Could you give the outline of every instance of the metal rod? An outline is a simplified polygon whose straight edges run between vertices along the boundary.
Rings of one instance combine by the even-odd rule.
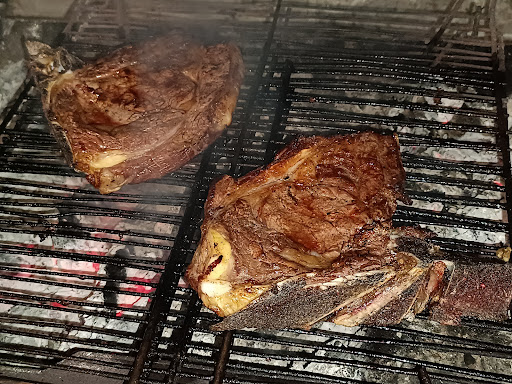
[[[231,161],[230,174],[236,176],[237,172],[236,170],[239,164],[239,158],[242,152],[243,142],[245,138],[248,127],[250,124],[250,120],[257,97],[259,85],[263,76],[274,38],[275,32],[279,18],[282,0],[277,0],[276,3],[273,15],[273,19],[263,48],[263,52],[260,58],[258,66],[255,72],[255,76],[258,80],[251,90],[251,92],[248,96],[246,102],[247,106],[244,115],[241,119],[241,130],[238,139],[238,144],[235,148],[235,151]]]
[[[230,353],[232,347],[233,337],[233,331],[225,331],[222,335],[222,344],[220,350],[219,356],[215,366],[214,374],[214,378],[211,384],[222,384],[225,374],[226,365],[229,359]]]
[[[283,72],[281,72],[282,82],[280,89],[279,98],[275,112],[269,138],[269,143],[267,146],[265,154],[265,163],[269,163],[275,155],[276,148],[276,144],[275,140],[276,136],[281,129],[281,125],[286,119],[283,113],[287,112],[291,105],[291,101],[287,100],[290,93],[290,84],[291,76],[294,70],[294,66],[292,61],[286,60]]]
[[[201,188],[201,182],[212,152],[212,146],[204,152],[199,169],[196,175],[195,187],[191,193],[189,201],[185,210],[184,218],[179,230],[167,264],[164,271],[161,276],[160,283],[155,292],[155,297],[151,304],[148,316],[148,322],[143,334],[141,342],[133,363],[127,384],[139,384],[144,369],[149,363],[148,358],[154,343],[159,324],[165,317],[168,310],[171,304],[168,298],[171,297],[176,288],[178,278],[176,274],[177,266],[183,263],[185,258],[185,253],[181,251],[189,241],[187,233],[190,226],[194,218],[192,214]]]
[[[448,25],[449,25],[458,10],[465,0],[452,0],[446,9],[445,14],[436,32],[427,44],[427,52],[430,52],[434,46],[437,46]]]

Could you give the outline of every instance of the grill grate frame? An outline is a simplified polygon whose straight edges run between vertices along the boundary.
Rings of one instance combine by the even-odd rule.
[[[491,259],[498,243],[454,239],[451,227],[465,228],[470,235],[483,232],[498,234],[508,246],[511,227],[506,218],[488,219],[457,208],[469,206],[511,213],[510,149],[506,116],[502,48],[493,17],[494,1],[464,9],[464,1],[450,1],[448,12],[356,7],[298,1],[256,1],[249,8],[234,0],[169,4],[157,0],[141,6],[134,1],[77,1],[63,45],[90,58],[123,42],[138,39],[159,31],[160,25],[147,26],[149,16],[157,24],[172,21],[179,27],[207,23],[198,33],[202,38],[213,22],[220,24],[215,30],[218,36],[240,41],[249,70],[231,126],[219,140],[192,163],[165,178],[110,196],[101,196],[80,181],[78,176],[54,155],[59,151],[47,132],[34,89],[28,83],[0,126],[9,138],[0,146],[0,192],[13,197],[0,206],[0,213],[12,216],[0,219],[0,231],[30,232],[42,239],[53,237],[98,241],[88,233],[97,228],[85,226],[81,222],[49,224],[43,221],[83,214],[97,221],[102,217],[117,217],[128,222],[140,220],[173,225],[172,235],[106,228],[100,231],[108,243],[134,247],[133,257],[110,257],[1,243],[2,254],[27,254],[56,259],[113,266],[112,271],[129,268],[153,272],[160,277],[156,282],[136,282],[152,292],[130,292],[131,296],[151,298],[143,308],[130,308],[120,319],[137,326],[124,332],[63,322],[60,327],[118,338],[111,341],[78,338],[83,347],[70,353],[23,346],[24,356],[9,356],[13,345],[1,344],[2,356],[24,366],[7,371],[7,376],[36,380],[39,368],[66,374],[88,370],[104,380],[149,383],[221,382],[232,383],[290,382],[303,383],[348,382],[449,382],[496,383],[512,382],[512,376],[489,367],[473,368],[459,357],[476,356],[484,366],[491,357],[512,365],[511,350],[506,343],[512,336],[510,321],[501,324],[467,320],[457,331],[430,324],[424,316],[398,327],[364,327],[360,333],[325,325],[312,331],[244,332],[214,333],[207,329],[217,318],[202,307],[195,294],[179,281],[199,239],[198,230],[209,183],[220,174],[241,175],[269,161],[277,150],[298,134],[350,133],[367,128],[400,133],[402,148],[423,147],[486,154],[491,161],[479,163],[436,158],[433,152],[402,152],[408,178],[407,190],[418,206],[399,208],[394,222],[403,225],[418,223],[446,229],[436,241],[441,248],[462,254],[466,258]],[[122,307],[55,297],[46,305],[40,296],[2,290],[0,303],[21,303],[31,307],[116,320]],[[68,342],[73,338],[44,331],[49,321],[2,315],[2,332],[25,337],[42,337],[56,342]],[[104,284],[89,290],[119,294],[131,280],[115,276],[81,276],[85,281],[97,280]],[[119,208],[115,204],[138,204],[142,201],[148,206],[177,205],[176,213],[155,213]],[[30,278],[9,276],[3,272],[34,273],[31,267],[0,265],[2,284]],[[466,106],[456,111],[415,97],[462,99]],[[455,356],[453,364],[440,363],[431,357],[416,358],[419,349]],[[461,123],[426,120],[424,113],[452,113]],[[18,211],[51,208],[56,202],[64,214],[45,215]],[[451,186],[445,195],[433,189],[417,190],[416,184]],[[44,275],[70,278],[73,273],[46,269]],[[48,282],[62,288],[81,288],[83,283]],[[175,191],[162,197],[148,192],[154,187]],[[150,259],[144,254],[153,250],[165,252],[165,258]],[[411,112],[408,116],[381,114],[394,108]],[[73,178],[77,184],[70,187],[58,182],[63,175]],[[441,214],[431,208],[436,202],[448,208]],[[44,329],[40,335],[26,330],[22,325]],[[56,178],[43,184],[39,177],[46,175]],[[44,379],[53,383],[51,372]],[[489,197],[474,192],[489,191]],[[27,152],[35,156],[27,161]]]

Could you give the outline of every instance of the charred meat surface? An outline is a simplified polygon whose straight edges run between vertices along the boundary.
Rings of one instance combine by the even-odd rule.
[[[213,326],[213,330],[221,330],[247,328],[309,328],[318,321],[328,321],[347,326],[353,326],[363,324],[379,324],[384,321],[386,325],[397,324],[404,318],[408,318],[424,309],[429,296],[427,292],[428,283],[432,278],[434,287],[441,276],[431,274],[431,263],[422,261],[409,252],[396,252],[396,242],[391,238],[407,236],[402,229],[389,230],[377,229],[375,236],[380,237],[377,242],[385,247],[375,252],[366,252],[362,254],[358,251],[347,253],[329,267],[324,269],[314,269],[277,282],[271,288],[240,311],[228,316],[221,322]]]
[[[512,266],[508,264],[481,264],[465,265],[456,265],[443,294],[436,304],[432,306],[432,319],[445,324],[458,325],[463,317],[470,317],[485,320],[500,321],[507,320],[510,316],[509,312],[512,299]]]
[[[367,132],[345,136],[299,138],[277,154],[273,162],[238,179],[225,176],[211,186],[201,230],[202,237],[186,275],[188,282],[198,293],[204,304],[225,319],[211,328],[215,330],[250,328],[309,328],[318,321],[330,321],[344,326],[371,325],[391,325],[410,318],[435,302],[434,319],[443,323],[454,323],[460,316],[467,315],[490,319],[502,319],[504,311],[511,299],[510,268],[504,278],[489,285],[486,293],[472,299],[470,287],[461,295],[448,275],[455,269],[440,259],[443,255],[428,241],[434,234],[416,227],[392,228],[391,221],[398,200],[409,201],[404,192],[405,175],[396,137]],[[500,304],[475,307],[474,300],[488,300],[492,291],[500,296]],[[456,266],[455,279],[473,272]],[[486,274],[489,278],[505,266],[494,264]],[[453,300],[463,302],[458,306],[452,305]],[[487,309],[492,313],[482,316]]]
[[[395,252],[396,242],[392,237],[417,236],[421,240],[428,235],[422,232],[393,234],[390,220],[396,208],[397,199],[407,200],[403,190],[404,174],[397,139],[392,136],[382,136],[372,132],[346,136],[300,138],[280,152],[271,164],[236,180],[226,175],[212,187],[205,209],[201,241],[187,273],[187,279],[206,305],[221,316],[230,316],[219,327],[223,329],[255,326],[267,328],[284,327],[306,327],[327,316],[333,315],[337,322],[344,323],[347,311],[356,311],[360,301],[379,290],[386,291],[391,283],[400,281],[404,287],[396,290],[395,297],[427,273],[428,267],[411,253]],[[267,317],[270,306],[273,315]],[[310,309],[314,301],[316,310]]]
[[[231,44],[204,46],[179,35],[168,35],[146,42],[122,48],[108,56],[86,65],[62,48],[53,49],[44,44],[31,41],[26,43],[29,59],[28,65],[42,94],[43,107],[55,136],[69,162],[76,170],[86,173],[88,181],[102,193],[109,193],[117,190],[127,183],[137,183],[159,177],[182,166],[212,143],[231,122],[244,72],[242,57],[237,47]]]

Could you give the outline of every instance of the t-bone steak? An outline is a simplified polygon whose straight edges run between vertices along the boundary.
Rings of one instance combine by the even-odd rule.
[[[404,174],[397,137],[368,132],[344,136],[299,138],[277,154],[273,162],[238,179],[225,176],[212,185],[206,204],[200,242],[186,274],[187,280],[206,306],[226,319],[212,327],[216,330],[251,328],[308,328],[320,320],[347,326],[366,324],[389,325],[411,318],[428,307],[434,308],[433,317],[440,322],[455,324],[465,315],[488,319],[505,319],[512,295],[512,283],[506,284],[512,277],[510,265],[489,264],[480,275],[462,285],[471,302],[464,305],[465,298],[456,293],[457,284],[450,276],[460,277],[471,272],[474,268],[441,260],[444,255],[428,240],[435,234],[417,227],[393,227],[391,220],[399,200],[410,203],[404,192]],[[488,305],[493,292],[499,292],[500,303]],[[498,274],[502,277],[497,283],[493,277]]]
[[[63,48],[52,48],[36,41],[28,41],[26,45],[29,56],[28,65],[42,94],[43,107],[53,132],[69,164],[78,171],[84,172],[89,182],[103,193],[110,193],[129,183],[139,183],[149,179],[157,178],[182,166],[212,143],[231,122],[244,73],[244,67],[240,50],[233,44],[203,46],[190,39],[177,35],[167,35],[148,41],[124,47],[86,66]]]

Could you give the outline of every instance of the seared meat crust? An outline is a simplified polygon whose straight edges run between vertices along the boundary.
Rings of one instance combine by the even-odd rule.
[[[408,202],[403,187],[405,177],[396,138],[369,132],[346,136],[300,138],[281,151],[273,162],[238,179],[225,176],[212,186],[206,204],[201,240],[186,274],[188,282],[196,290],[206,306],[225,318],[211,329],[220,330],[247,328],[308,328],[319,321],[330,321],[344,326],[369,325],[391,325],[412,317],[430,306],[433,320],[454,325],[464,316],[495,320],[505,320],[512,299],[511,268],[503,265],[472,266],[458,265],[442,260],[443,256],[429,241],[434,233],[415,227],[392,228],[391,221],[398,199]]]
[[[318,320],[329,318],[333,321],[348,324],[347,313],[373,300],[381,303],[357,321],[364,324],[365,319],[409,288],[409,304],[397,318],[401,318],[425,305],[413,306],[428,279],[429,263],[423,262],[410,253],[399,251],[397,239],[414,238],[428,249],[425,240],[427,232],[411,228],[396,230],[391,228],[390,220],[396,208],[397,199],[408,201],[403,189],[404,175],[397,138],[369,132],[346,136],[300,138],[281,151],[272,163],[236,180],[226,175],[211,187],[205,210],[201,241],[187,272],[187,279],[206,305],[222,316],[230,316],[215,329],[250,327],[308,327]],[[390,289],[394,296],[381,299]]]
[[[197,291],[199,282],[207,269],[209,257],[205,249],[207,232],[212,228],[224,235],[233,248],[235,263],[228,280],[239,284],[246,281],[259,284],[264,284],[300,273],[309,268],[326,268],[344,251],[350,248],[355,236],[366,227],[379,223],[387,225],[396,207],[397,198],[407,200],[403,191],[404,174],[397,141],[393,136],[383,136],[371,133],[347,136],[300,138],[280,152],[272,163],[264,168],[256,170],[236,180],[226,175],[211,187],[205,210],[205,217],[202,228],[203,239],[188,271],[189,282]]]
[[[88,181],[103,193],[110,193],[129,183],[137,183],[161,176],[182,166],[214,141],[231,121],[243,76],[244,68],[240,51],[232,43],[205,47],[181,36],[169,35],[147,42],[119,49],[109,56],[77,69],[79,61],[62,48],[54,49],[37,42],[27,42],[30,59],[29,65],[42,92],[43,106],[54,132],[70,164],[78,171],[86,172]]]

